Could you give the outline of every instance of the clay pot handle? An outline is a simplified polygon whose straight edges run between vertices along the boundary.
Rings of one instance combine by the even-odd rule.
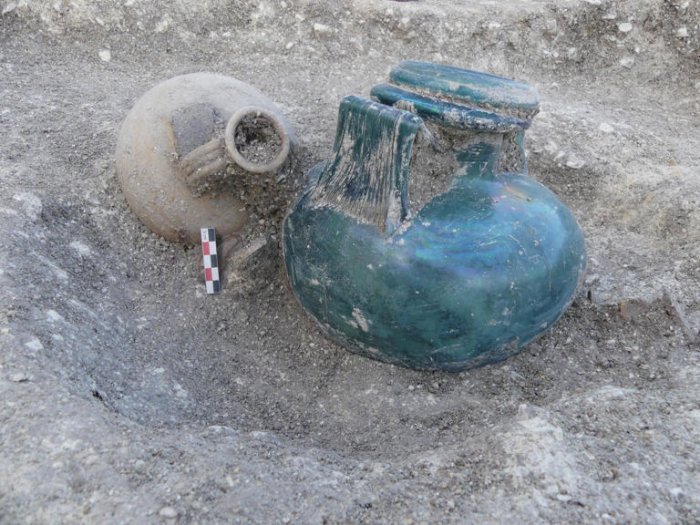
[[[274,171],[281,167],[289,155],[290,149],[290,139],[289,134],[284,124],[280,118],[272,112],[264,108],[252,106],[248,106],[237,110],[229,120],[224,133],[224,139],[227,152],[233,161],[241,168],[246,171],[253,173],[266,173]],[[238,149],[235,142],[235,136],[237,128],[244,118],[250,116],[258,118],[261,117],[266,120],[271,124],[278,136],[281,143],[279,147],[279,151],[275,158],[268,162],[264,163],[258,163],[252,162],[244,157]]]
[[[224,142],[220,137],[213,139],[199,147],[195,149],[182,159],[177,166],[177,172],[179,176],[196,194],[205,193],[207,190],[207,185],[211,178],[225,169],[229,163],[226,154]]]

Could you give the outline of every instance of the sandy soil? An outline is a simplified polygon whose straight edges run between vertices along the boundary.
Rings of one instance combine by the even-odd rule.
[[[696,0],[541,0],[448,2],[340,1],[46,1],[0,1],[0,349],[0,523],[151,523],[155,522],[316,523],[698,523],[700,519],[700,5]],[[457,374],[420,373],[360,358],[328,342],[294,302],[279,263],[279,224],[302,183],[304,172],[330,152],[339,100],[346,94],[366,94],[399,60],[411,58],[436,61],[507,75],[536,84],[543,108],[529,134],[530,171],[571,206],[587,234],[589,275],[567,314],[548,334],[505,363]],[[220,297],[205,296],[197,250],[165,242],[147,230],[129,210],[114,178],[113,155],[120,123],[137,98],[157,81],[192,71],[216,71],[251,82],[278,103],[294,126],[299,143],[295,161],[282,173],[245,190],[252,221],[242,241],[259,249],[251,260],[228,270],[229,281]]]

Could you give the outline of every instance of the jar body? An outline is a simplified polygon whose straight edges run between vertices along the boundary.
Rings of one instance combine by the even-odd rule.
[[[571,299],[585,263],[583,235],[570,212],[548,189],[525,175],[511,174],[496,178],[473,178],[460,181],[458,186],[424,206],[406,230],[386,240],[374,226],[358,222],[331,208],[314,206],[308,192],[301,198],[285,223],[285,258],[292,287],[302,306],[315,317],[324,331],[333,339],[352,350],[374,358],[415,368],[456,371],[507,358],[557,320]]]
[[[507,358],[558,320],[572,298],[585,267],[585,246],[582,233],[571,212],[552,192],[523,173],[500,171],[504,134],[476,134],[449,154],[456,160],[448,189],[435,196],[414,214],[405,209],[392,227],[390,202],[385,223],[377,224],[360,211],[367,200],[377,205],[376,191],[363,193],[354,186],[388,177],[398,182],[393,194],[399,201],[407,186],[401,184],[403,170],[419,164],[412,154],[411,135],[402,126],[420,131],[423,123],[401,110],[379,108],[369,103],[351,103],[346,110],[366,113],[371,121],[384,112],[388,129],[395,118],[398,134],[390,136],[377,132],[382,126],[365,122],[354,137],[337,139],[335,157],[315,167],[309,174],[309,186],[284,222],[284,246],[286,266],[294,294],[327,335],[352,351],[377,359],[414,368],[458,371]],[[409,156],[388,166],[374,157],[388,154]],[[356,144],[366,140],[380,143],[373,149]],[[347,181],[335,182],[341,172],[351,174]],[[341,128],[349,118],[341,108]],[[340,198],[327,187],[342,188]]]
[[[198,243],[201,227],[213,227],[223,237],[236,233],[245,225],[247,218],[244,205],[225,184],[225,176],[245,176],[246,170],[236,166],[227,151],[225,129],[237,113],[248,108],[265,113],[278,127],[288,147],[291,129],[275,104],[253,86],[227,76],[209,73],[194,73],[173,78],[156,85],[142,96],[128,114],[120,131],[116,153],[116,173],[129,206],[151,230],[173,242]]]

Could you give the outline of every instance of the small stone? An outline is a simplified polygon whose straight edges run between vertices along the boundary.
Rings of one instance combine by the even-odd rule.
[[[694,343],[700,336],[700,332],[692,326],[686,314],[684,305],[675,298],[668,290],[664,290],[664,296],[669,303],[676,315],[676,317],[684,333],[690,342]]]
[[[634,65],[635,59],[634,57],[628,56],[623,58],[620,61],[620,65],[624,67],[629,69],[630,68]]]
[[[54,310],[50,309],[46,311],[46,317],[49,322],[56,322],[63,321],[64,317]]]
[[[556,34],[557,28],[557,20],[554,18],[549,18],[545,20],[544,25],[544,30],[545,34],[553,35]]]
[[[100,50],[98,54],[100,59],[105,62],[110,62],[111,60],[111,52],[108,50]]]
[[[618,30],[622,33],[629,33],[633,28],[632,24],[628,22],[625,22],[618,24]]]
[[[324,38],[329,36],[333,33],[333,29],[329,26],[319,23],[314,23],[313,27],[313,31],[316,36],[320,38]]]
[[[85,244],[79,241],[72,241],[69,245],[69,247],[76,251],[79,256],[84,257],[90,256],[92,253],[91,249]]]
[[[588,3],[588,4],[596,6],[600,6],[602,2],[602,0],[584,0],[584,2]]]
[[[170,20],[168,16],[166,15],[158,22],[156,24],[154,30],[157,33],[163,33],[169,28],[170,24]]]
[[[649,305],[645,301],[637,299],[628,299],[630,300],[625,300],[618,303],[618,312],[623,319],[629,321],[636,319],[648,311]]]
[[[27,382],[31,379],[30,378],[26,373],[22,372],[18,372],[14,373],[9,377],[10,381],[17,383],[22,383]]]
[[[585,161],[577,157],[572,155],[567,159],[566,166],[572,169],[578,169],[582,168],[585,164]]]
[[[33,220],[38,219],[42,211],[43,205],[41,199],[32,193],[26,192],[13,195],[13,200],[20,202],[24,212],[27,216]]]
[[[3,16],[10,13],[17,8],[17,3],[15,2],[11,2],[6,5],[6,7],[2,10],[2,14]]]
[[[615,132],[614,131],[614,127],[611,125],[607,123],[601,123],[598,128],[598,130],[602,132],[607,134]]]
[[[679,38],[688,38],[689,35],[687,27],[683,26],[683,27],[678,28],[676,32],[676,36]]]
[[[43,345],[39,339],[35,337],[29,341],[24,345],[29,349],[35,351],[39,351],[43,349]]]
[[[178,517],[178,513],[174,508],[169,506],[164,506],[166,507],[161,508],[158,514],[162,517],[168,519],[174,519]]]
[[[96,464],[99,462],[100,456],[96,454],[91,454],[84,458],[84,464],[87,466],[91,466]]]

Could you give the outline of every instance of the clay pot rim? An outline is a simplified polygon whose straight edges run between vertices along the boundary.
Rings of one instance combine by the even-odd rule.
[[[283,165],[289,155],[290,147],[290,138],[284,124],[281,119],[270,110],[257,106],[246,106],[236,111],[228,121],[224,134],[224,139],[226,148],[233,161],[243,169],[249,172],[261,174],[274,171]],[[268,163],[254,163],[242,156],[235,144],[235,131],[242,120],[249,115],[253,115],[257,117],[263,117],[270,122],[281,141],[280,151],[276,157]]]

